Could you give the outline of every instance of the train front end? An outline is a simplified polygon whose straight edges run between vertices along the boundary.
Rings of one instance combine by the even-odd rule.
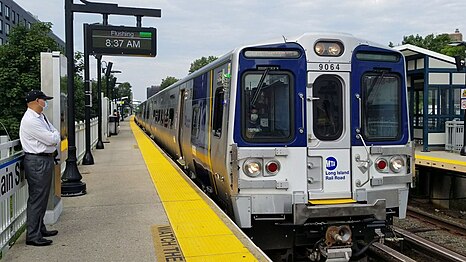
[[[234,124],[233,141],[230,153],[232,184],[232,206],[236,222],[264,250],[284,250],[283,257],[306,256],[312,260],[342,261],[363,252],[358,242],[370,243],[385,236],[394,216],[405,218],[409,186],[412,179],[413,152],[410,140],[404,58],[399,52],[362,41],[349,35],[336,34],[332,35],[306,34],[296,39],[282,43],[249,47],[238,51],[237,90],[232,117]]]

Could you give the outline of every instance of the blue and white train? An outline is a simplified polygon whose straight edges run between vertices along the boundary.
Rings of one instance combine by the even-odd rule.
[[[240,47],[156,94],[140,105],[136,120],[187,172],[205,191],[211,194],[241,228],[264,250],[283,250],[282,257],[288,260],[303,254],[312,260],[343,261],[359,255],[365,250],[364,246],[389,234],[393,217],[405,218],[413,168],[413,153],[409,127],[405,64],[403,55],[395,50],[345,34],[307,33],[299,37]]]

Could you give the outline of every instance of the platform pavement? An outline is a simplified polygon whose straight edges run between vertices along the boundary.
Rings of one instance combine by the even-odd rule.
[[[110,143],[105,143],[105,150],[93,150],[95,165],[87,166],[80,165],[79,169],[83,177],[82,181],[87,184],[87,195],[69,198],[63,198],[64,209],[57,223],[47,228],[59,230],[59,235],[48,238],[54,241],[51,246],[37,247],[25,245],[25,232],[0,261],[42,261],[157,261],[151,231],[151,225],[169,225],[167,217],[154,187],[139,149],[129,126],[129,121],[123,121],[121,125],[121,131],[118,136],[109,137]]]

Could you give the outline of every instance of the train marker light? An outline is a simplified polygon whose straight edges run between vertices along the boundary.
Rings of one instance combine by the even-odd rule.
[[[266,170],[269,175],[276,175],[280,169],[280,165],[278,161],[272,160],[273,161],[269,161],[266,165]]]
[[[381,172],[385,172],[388,170],[386,170],[388,165],[387,160],[383,159],[384,158],[380,158],[376,160],[375,164],[376,164],[375,166],[377,170],[377,171]]]

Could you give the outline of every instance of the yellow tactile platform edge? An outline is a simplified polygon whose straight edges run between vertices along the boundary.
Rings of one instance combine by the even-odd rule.
[[[416,154],[415,157],[415,164],[418,165],[433,167],[447,170],[463,172],[466,172],[466,161],[460,161],[448,159],[433,157]]]
[[[148,137],[141,131],[132,118],[130,125],[139,147],[155,187],[162,202],[169,220],[187,262],[188,261],[258,261],[202,199],[194,189],[182,178],[180,173],[170,163]]]

